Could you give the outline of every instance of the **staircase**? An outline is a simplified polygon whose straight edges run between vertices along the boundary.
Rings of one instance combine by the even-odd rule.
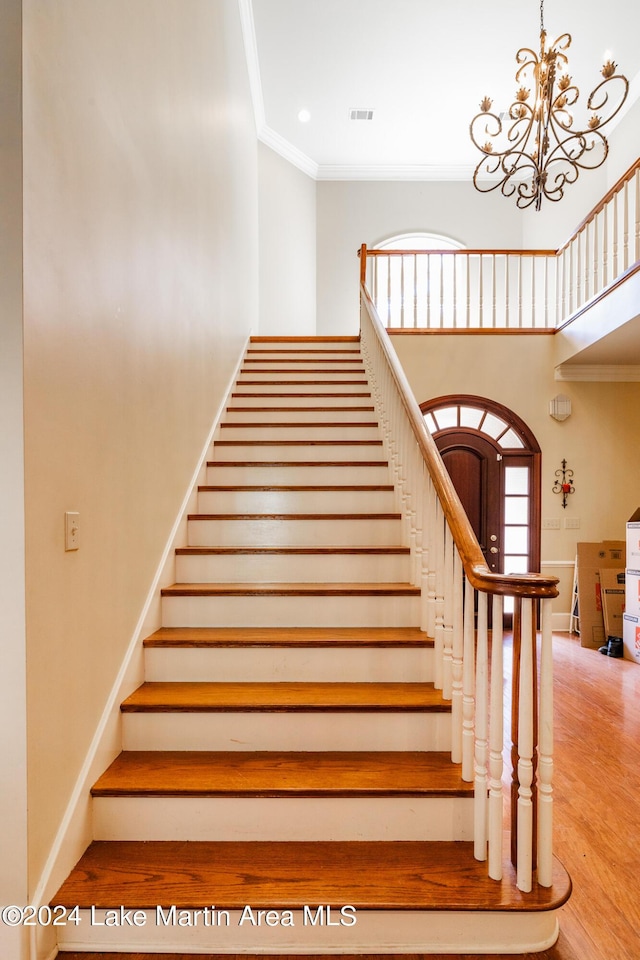
[[[51,902],[78,908],[78,921],[58,930],[61,950],[201,953],[434,953],[521,952],[548,947],[558,933],[555,912],[569,894],[564,873],[552,887],[523,894],[516,887],[513,868],[505,861],[503,881],[493,881],[473,854],[473,789],[450,759],[450,705],[434,686],[433,642],[420,629],[420,589],[413,584],[407,533],[390,476],[357,338],[283,340],[253,338],[215,443],[205,485],[198,489],[198,513],[189,517],[189,545],[176,551],[177,583],[163,591],[163,627],[145,641],[146,682],[122,703],[123,751],[92,788],[95,839]]]

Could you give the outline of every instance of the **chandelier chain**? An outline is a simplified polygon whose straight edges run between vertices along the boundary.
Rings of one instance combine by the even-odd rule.
[[[544,0],[540,0],[540,33],[546,32],[544,30]]]

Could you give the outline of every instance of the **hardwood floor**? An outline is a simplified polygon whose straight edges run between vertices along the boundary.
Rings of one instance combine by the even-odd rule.
[[[581,647],[578,638],[559,634],[554,636],[555,682],[555,851],[573,879],[573,895],[560,914],[561,932],[557,945],[545,952],[521,956],[519,960],[636,960],[640,954],[640,898],[637,894],[640,871],[640,665],[609,658]],[[115,960],[115,954],[60,954],[62,960]],[[505,955],[466,956],[460,960],[509,960]],[[127,954],[127,960],[151,960],[148,954]],[[176,955],[163,954],[163,960],[184,960]],[[445,960],[449,958],[431,956],[428,960]]]

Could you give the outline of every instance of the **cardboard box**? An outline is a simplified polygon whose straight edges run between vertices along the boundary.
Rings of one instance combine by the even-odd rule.
[[[577,554],[578,611],[579,617],[581,646],[597,649],[605,643],[606,638],[603,615],[600,576],[600,569],[612,569],[623,572],[625,565],[625,541],[603,541],[599,543],[577,543]]]
[[[630,568],[640,568],[640,523],[632,520],[627,525],[627,548],[626,550],[627,558],[626,562]]]
[[[623,616],[623,630],[624,658],[640,664],[640,618],[626,613]]]
[[[623,614],[625,610],[625,570],[603,568],[599,572],[602,606],[605,638],[611,636],[622,638],[623,634]]]
[[[625,611],[631,615],[640,617],[640,570],[628,568],[626,572],[626,602]]]

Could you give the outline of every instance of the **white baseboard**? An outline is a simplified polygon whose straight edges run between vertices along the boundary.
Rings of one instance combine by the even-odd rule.
[[[207,458],[214,436],[234,386],[249,341],[247,337],[216,413],[184,499],[169,535],[120,669],[111,690],[94,736],[79,774],[47,860],[31,900],[32,905],[39,906],[48,902],[93,839],[90,787],[122,749],[120,703],[144,680],[144,670],[142,640],[161,625],[160,589],[174,581],[175,548],[187,544],[187,514],[194,511],[198,485],[204,481]],[[48,927],[36,928],[30,944],[31,960],[49,960],[57,955],[57,948],[52,945]]]
[[[565,612],[560,612],[552,613],[552,631],[561,632],[569,632],[571,615],[570,611]]]

